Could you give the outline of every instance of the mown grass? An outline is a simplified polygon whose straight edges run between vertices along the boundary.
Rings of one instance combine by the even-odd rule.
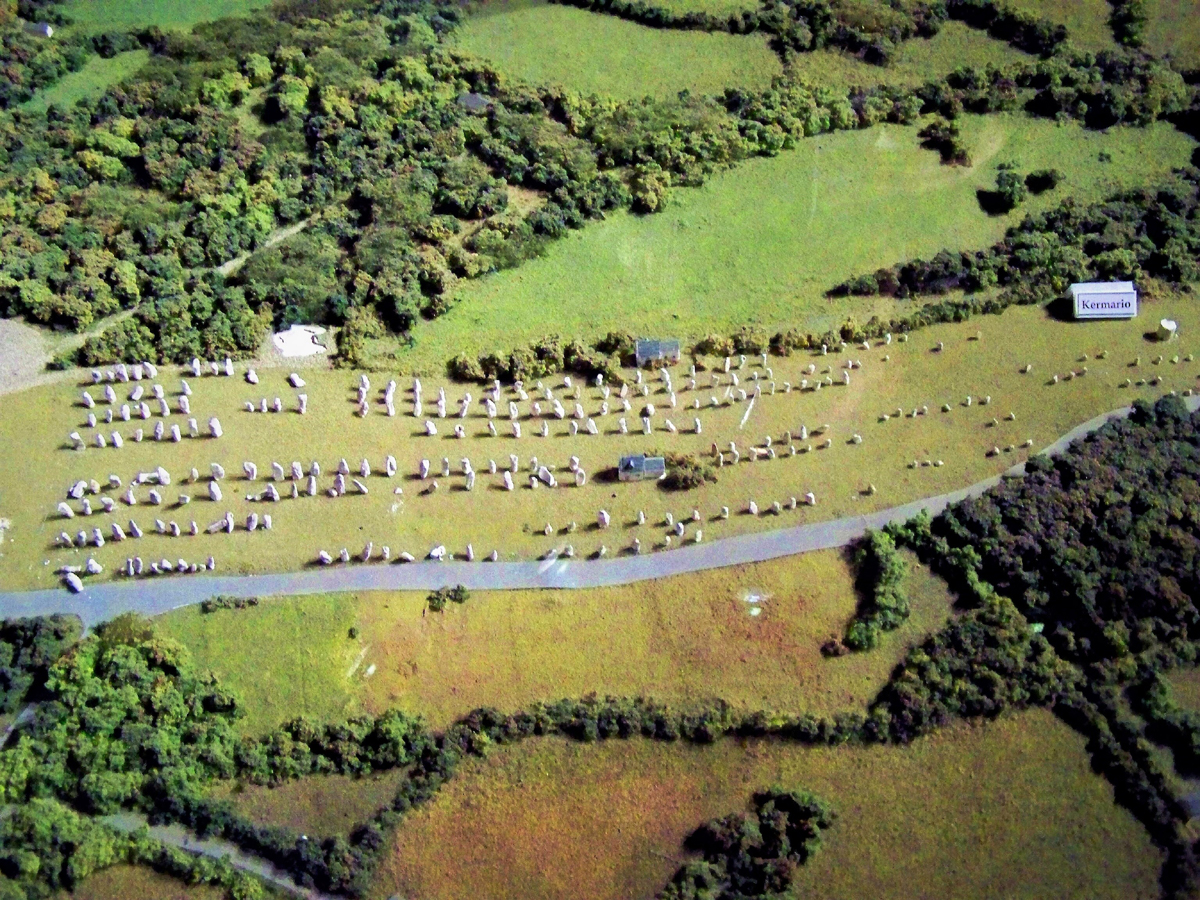
[[[95,32],[137,29],[154,26],[166,29],[190,30],[194,25],[229,17],[240,16],[268,5],[271,0],[67,0],[61,10],[71,21],[68,31]]]
[[[689,831],[710,818],[744,810],[753,791],[775,784],[812,789],[833,803],[839,818],[823,838],[824,848],[799,871],[793,894],[845,900],[928,897],[1015,898],[1154,898],[1161,856],[1138,823],[1114,803],[1111,787],[1090,770],[1084,739],[1040,709],[977,726],[955,725],[906,747],[809,749],[780,743],[721,741],[707,748],[633,740],[586,745],[545,738],[494,751],[487,760],[470,762],[429,804],[404,818],[391,857],[381,868],[372,895],[379,900],[394,893],[436,900],[482,897],[539,900],[585,896],[592,900],[653,896],[683,861],[682,842]]]
[[[89,876],[71,892],[61,892],[55,896],[55,900],[224,900],[226,895],[223,889],[201,885],[189,885],[141,866],[119,865]],[[274,893],[268,892],[267,896],[274,897]]]
[[[27,111],[43,111],[53,103],[63,107],[70,107],[82,99],[96,97],[114,85],[136,73],[149,60],[149,50],[136,50],[118,54],[110,58],[92,56],[79,71],[70,73],[40,92],[21,106]]]
[[[848,277],[945,248],[968,249],[987,247],[1024,214],[1056,203],[1068,194],[1084,201],[1100,198],[1120,187],[1150,183],[1188,161],[1195,143],[1166,124],[1098,133],[1013,114],[960,119],[973,168],[943,167],[935,153],[920,149],[915,127],[884,126],[802,141],[797,149],[770,159],[754,159],[713,177],[700,189],[676,189],[665,212],[648,217],[617,213],[551,245],[545,256],[511,270],[459,285],[456,305],[445,315],[420,327],[411,351],[381,342],[379,353],[393,352],[404,367],[436,371],[453,352],[486,352],[556,333],[572,338],[597,337],[614,328],[691,337],[755,322],[771,329],[792,326],[820,330],[839,325],[848,314],[892,313],[892,304],[851,299],[828,301],[824,291]],[[976,189],[993,187],[998,164],[1017,161],[1024,171],[1053,166],[1066,174],[1066,185],[1003,216],[987,216],[977,204]],[[1096,162],[1101,151],[1112,155],[1109,164]]]
[[[849,54],[833,49],[824,49],[795,55],[789,65],[789,71],[814,85],[850,88],[882,84],[913,87],[943,76],[961,66],[983,67],[1004,65],[1029,60],[1029,56],[957,21],[947,21],[935,37],[910,39],[899,46],[886,67],[868,64]]]
[[[875,651],[826,660],[818,651],[822,641],[841,634],[857,603],[852,572],[840,552],[825,551],[763,563],[663,579],[647,584],[595,590],[474,592],[466,604],[426,615],[424,594],[376,593],[267,600],[255,609],[202,615],[195,609],[178,610],[158,620],[160,629],[189,646],[200,665],[213,670],[244,702],[249,713],[242,726],[250,733],[302,713],[328,719],[339,712],[396,708],[420,715],[439,729],[481,705],[514,711],[535,702],[595,693],[651,697],[673,703],[719,698],[745,708],[827,713],[867,705],[910,645],[945,622],[952,602],[943,583],[914,561],[907,584],[914,614]],[[760,615],[750,615],[749,593],[763,595]],[[296,634],[305,634],[305,652],[295,650]],[[357,639],[348,639],[348,627],[357,628]]]
[[[230,799],[239,812],[260,824],[291,827],[309,835],[322,837],[346,834],[377,810],[391,804],[406,772],[402,770],[393,770],[359,778],[332,775],[315,776],[271,788],[251,785],[246,786],[222,784],[215,797]]]
[[[764,88],[782,67],[762,35],[737,36],[723,33],[653,29],[615,17],[554,4],[492,3],[470,18],[451,37],[459,48],[488,59],[505,75],[533,83],[556,83],[581,92],[621,98],[671,96],[686,88],[695,93],[718,93],[727,87]]]
[[[0,397],[0,445],[23,448],[0,472],[0,514],[12,523],[0,548],[0,583],[9,589],[56,584],[55,567],[95,557],[112,574],[134,553],[148,560],[216,557],[219,573],[290,571],[312,564],[319,549],[357,553],[371,540],[377,558],[383,544],[421,556],[441,543],[461,558],[470,542],[478,559],[496,549],[503,559],[530,559],[571,544],[579,558],[606,546],[611,554],[627,552],[636,536],[646,553],[666,546],[665,513],[687,520],[698,509],[702,522],[686,526],[690,541],[701,528],[704,541],[870,512],[962,487],[1023,461],[1026,450],[989,455],[993,447],[1045,446],[1081,422],[1129,402],[1195,387],[1200,362],[1187,362],[1185,354],[1200,352],[1196,306],[1190,296],[1149,301],[1136,321],[1058,322],[1036,307],[923,330],[905,344],[768,360],[778,391],[765,390],[748,415],[742,402],[711,408],[707,373],[701,372],[696,392],[686,390],[686,368],[674,371],[680,408],[700,400],[702,410],[678,409],[670,414],[680,430],[668,434],[661,411],[653,435],[641,435],[635,407],[629,436],[617,433],[616,413],[596,420],[603,434],[570,436],[566,422],[553,420],[552,438],[541,438],[527,417],[519,440],[499,418],[497,438],[488,436],[482,409],[466,420],[466,439],[452,437],[453,419],[439,421],[440,435],[429,438],[400,390],[397,418],[386,417],[378,401],[384,379],[373,375],[371,415],[360,419],[355,411],[356,373],[308,371],[309,415],[245,413],[242,401],[279,395],[295,406],[281,369],[260,369],[261,384],[251,387],[240,378],[203,378],[193,386],[192,408],[201,423],[215,413],[226,431],[222,439],[129,442],[121,449],[70,451],[65,435],[83,424],[77,383],[62,383]],[[718,481],[681,494],[650,483],[612,483],[601,476],[622,454],[656,449],[707,455],[713,442],[726,447],[735,440],[744,460],[717,470]],[[54,509],[75,479],[119,476],[127,486],[134,475],[162,465],[174,475],[160,508],[148,505],[149,487],[138,488],[136,509],[119,502],[113,514],[63,520]],[[372,462],[367,494],[291,498],[287,481],[278,505],[247,500],[264,489],[272,461],[321,461],[323,492],[341,456],[356,470],[364,455]],[[154,533],[155,518],[204,528],[229,510],[241,524],[250,512],[273,514],[274,530],[175,538]],[[147,536],[97,549],[59,549],[52,546],[60,532],[128,523],[137,519]],[[565,467],[573,454],[591,477],[586,486],[531,490],[527,485],[530,458]],[[798,386],[809,363],[839,380],[848,357],[862,360],[848,387],[783,393],[783,381]],[[1179,320],[1182,338],[1162,349],[1143,338],[1148,325],[1164,315]],[[830,449],[822,449],[823,435],[798,444],[814,451],[787,455],[783,432],[829,425]],[[518,491],[503,491],[500,475],[488,475],[488,457],[505,467],[510,453],[519,457]],[[462,475],[440,478],[442,457],[457,471],[465,455],[480,473],[474,492],[464,491]],[[1108,360],[1089,359],[1087,376],[1050,385],[1048,376],[1082,368],[1081,355],[1109,349]],[[222,502],[207,500],[207,477],[212,461],[226,467]],[[748,462],[749,450],[770,435],[784,455],[774,461]],[[817,503],[772,515],[770,505],[812,490]],[[440,487],[436,493],[414,476],[420,458],[430,459]],[[884,422],[881,414],[928,405],[929,415]],[[598,413],[600,391],[590,385],[581,395],[589,415]],[[400,476],[390,481],[380,473],[388,452],[399,460]],[[260,479],[252,483],[240,475],[244,459],[257,462]],[[602,532],[593,526],[600,507],[612,513],[612,528]],[[1125,378],[1162,378],[1158,385],[1122,387]],[[964,406],[965,395],[992,397],[992,406]],[[464,387],[446,386],[452,413]],[[175,392],[178,374],[164,371],[159,380]],[[938,459],[945,466],[909,468],[910,461]],[[425,381],[427,404],[437,395],[438,381]],[[187,484],[191,467],[205,474],[200,485]],[[174,505],[179,494],[197,497],[187,508]],[[764,513],[757,517],[744,513],[752,499]],[[767,372],[748,364],[743,380]],[[1150,360],[1165,349],[1168,359],[1156,367]],[[693,433],[693,416],[702,420],[702,434]],[[1034,375],[1019,374],[1025,363],[1033,363]],[[647,398],[662,409],[663,393]],[[1141,369],[1128,368],[1141,355]]]
[[[1076,48],[1095,52],[1114,48],[1116,44],[1108,23],[1111,8],[1105,0],[1011,0],[1010,5],[1014,8],[1067,27],[1070,41]]]
[[[363,666],[355,666],[362,647],[347,637],[357,618],[354,606],[344,595],[330,600],[300,597],[274,598],[256,607],[203,614],[195,607],[179,610],[160,619],[162,631],[188,645],[199,667],[212,670],[243,699],[247,714],[237,725],[246,734],[261,733],[301,715],[324,721],[340,719],[360,708],[354,702],[357,681],[354,677]]]

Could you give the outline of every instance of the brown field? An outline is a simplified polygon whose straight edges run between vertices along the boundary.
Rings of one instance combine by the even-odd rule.
[[[301,714],[327,719],[358,711],[378,712],[395,707],[424,716],[434,727],[442,727],[480,705],[513,711],[534,702],[590,693],[650,696],[673,703],[717,697],[748,708],[821,713],[864,706],[877,692],[909,646],[944,623],[952,602],[944,583],[915,561],[907,584],[914,611],[908,622],[873,651],[829,660],[819,654],[820,643],[843,630],[857,603],[851,568],[839,552],[824,551],[753,565],[704,572],[623,587],[594,590],[475,592],[464,605],[424,615],[424,594],[379,593],[272,599],[253,609],[203,615],[195,608],[178,610],[160,619],[160,629],[190,646],[199,665],[214,671],[244,700],[248,714],[242,727],[251,734]],[[750,616],[747,592],[762,594],[761,615]],[[350,626],[359,628],[356,640],[347,637]]]
[[[1146,9],[1148,21],[1142,38],[1147,49],[1156,54],[1170,54],[1183,66],[1194,69],[1200,66],[1200,0],[1147,0]]]
[[[794,889],[795,897],[859,898],[998,898],[1155,898],[1161,857],[1137,822],[1113,803],[1111,787],[1090,771],[1083,738],[1040,709],[985,725],[957,725],[907,747],[812,749],[774,743],[722,741],[708,748],[637,741],[586,745],[545,738],[494,751],[487,760],[470,763],[429,805],[406,818],[371,895],[378,900],[395,893],[425,900],[586,898],[597,900],[653,897],[682,861],[681,842],[692,829],[710,818],[745,809],[752,792],[772,784],[813,789],[833,803],[839,816],[818,853],[801,872]]]
[[[141,866],[118,865],[95,874],[86,879],[72,892],[60,892],[54,900],[224,900],[226,894],[223,889],[199,885],[189,885]]]
[[[1105,0],[1012,0],[1011,5],[1015,8],[1067,27],[1070,41],[1079,49],[1097,52],[1101,50],[1114,48],[1116,44],[1108,23],[1111,8]]]

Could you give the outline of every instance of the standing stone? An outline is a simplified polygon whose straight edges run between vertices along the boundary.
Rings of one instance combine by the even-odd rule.
[[[223,433],[220,423],[217,417],[213,416],[208,421],[208,425],[209,431],[213,438],[220,438]]]

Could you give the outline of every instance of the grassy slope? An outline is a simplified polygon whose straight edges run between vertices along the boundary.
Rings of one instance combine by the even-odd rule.
[[[526,81],[560,83],[579,91],[617,97],[668,96],[686,88],[694,92],[715,93],[732,86],[763,88],[782,70],[777,56],[768,48],[764,37],[652,29],[611,16],[598,15],[569,6],[541,5],[494,6],[468,20],[453,38],[458,47],[491,60],[501,72]]]
[[[398,354],[405,365],[432,368],[457,351],[476,352],[514,346],[552,332],[574,337],[598,336],[615,327],[646,333],[661,331],[693,336],[754,321],[771,328],[789,324],[821,330],[841,323],[847,313],[890,309],[874,301],[825,299],[824,291],[847,277],[946,247],[969,249],[989,245],[1026,212],[1058,202],[1066,192],[1083,200],[1099,198],[1117,187],[1148,183],[1188,161],[1194,143],[1167,125],[1099,133],[1018,116],[963,117],[962,125],[976,165],[972,169],[941,166],[936,154],[919,149],[915,128],[890,126],[823,136],[772,159],[755,159],[712,177],[702,189],[676,189],[665,212],[654,216],[613,215],[552,245],[545,256],[515,269],[460,285],[457,304],[448,314],[420,328],[416,349]],[[994,185],[997,164],[1014,160],[1026,169],[1054,166],[1067,174],[1067,186],[1004,217],[989,217],[980,210],[974,191]],[[1098,152],[1109,151],[1114,162],[1098,166]]]
[[[1149,323],[1165,315],[1180,321],[1182,337],[1166,354],[1200,352],[1194,299],[1183,297],[1152,302],[1134,322],[1057,323],[1036,307],[925,330],[908,343],[879,348],[823,358],[805,354],[770,361],[776,381],[798,384],[806,364],[840,368],[849,354],[863,361],[848,387],[762,396],[742,429],[743,403],[709,410],[710,389],[680,393],[681,406],[700,399],[703,434],[691,432],[692,409],[675,411],[679,434],[666,433],[660,413],[654,435],[618,435],[614,415],[599,420],[603,435],[570,437],[565,423],[555,422],[550,440],[535,436],[527,419],[522,439],[487,436],[482,410],[467,421],[470,437],[458,442],[443,420],[440,437],[428,438],[400,394],[400,417],[390,419],[377,408],[364,420],[354,414],[355,374],[308,372],[309,415],[251,415],[237,409],[244,399],[280,394],[294,404],[280,369],[261,369],[262,384],[251,388],[239,378],[204,378],[193,387],[193,412],[202,422],[216,413],[227,432],[220,441],[186,439],[178,445],[153,441],[79,453],[62,449],[67,432],[82,425],[77,385],[61,384],[0,397],[0,446],[23,446],[27,455],[0,469],[0,514],[13,524],[0,548],[0,586],[55,585],[54,567],[94,556],[112,573],[133,553],[152,559],[217,557],[220,572],[293,570],[312,561],[318,549],[359,551],[367,541],[420,555],[440,542],[461,554],[470,541],[480,557],[497,548],[505,559],[530,558],[570,542],[581,556],[605,545],[615,552],[639,536],[645,548],[663,546],[666,511],[683,518],[700,509],[705,540],[858,514],[958,488],[1004,470],[1024,457],[1024,451],[985,456],[995,446],[1019,445],[1028,437],[1040,448],[1081,422],[1139,397],[1195,387],[1200,362],[1149,365],[1157,349],[1142,337]],[[724,467],[717,482],[679,496],[646,483],[614,485],[594,476],[585,487],[506,492],[487,470],[488,456],[504,463],[510,453],[564,467],[573,453],[592,476],[615,464],[618,454],[656,448],[707,453],[712,442],[736,441],[743,454],[765,436],[829,423],[833,447],[766,462]],[[160,465],[175,476],[162,508],[152,509],[142,486],[136,511],[119,504],[117,515],[126,526],[131,514],[150,532],[155,518],[207,525],[230,510],[241,522],[250,511],[273,513],[273,531],[174,538],[149,534],[140,540],[83,551],[51,548],[60,530],[110,526],[110,516],[60,520],[54,506],[75,478],[124,479]],[[343,455],[356,467],[365,453],[373,465],[369,495],[286,499],[270,508],[246,500],[270,475],[270,461],[319,460],[328,474]],[[418,460],[470,457],[481,474],[474,493],[463,491],[461,475],[441,480],[441,490],[429,495],[410,477],[390,481],[380,475],[384,453],[396,455],[402,476],[415,471]],[[206,486],[181,483],[192,466],[206,473],[214,460],[228,470],[221,504],[199,499],[184,510],[172,506],[178,493],[205,497]],[[761,508],[813,490],[818,505],[756,518],[738,513],[753,498]],[[1090,375],[1053,386],[1045,380],[1103,347],[1111,351],[1109,360],[1089,360]],[[881,423],[881,413],[928,404],[931,415]],[[589,527],[601,506],[612,513],[613,527],[602,533]],[[1158,387],[1120,388],[1126,376],[1165,379]],[[244,459],[257,461],[261,477],[255,484],[238,477]],[[993,406],[960,406],[966,394],[993,396]],[[908,469],[910,460],[939,458],[946,466]],[[599,406],[598,391],[589,387],[583,396],[590,413]],[[178,383],[172,371],[160,378],[172,392]],[[715,518],[723,504],[736,513],[725,521]],[[463,388],[449,385],[452,410]],[[686,369],[676,371],[676,388],[685,387]],[[928,352],[938,339],[947,345],[944,354]],[[1136,372],[1126,366],[1139,354],[1144,366]],[[1017,372],[1028,361],[1036,366],[1031,377]],[[438,382],[426,381],[427,398],[437,394]],[[859,493],[873,482],[879,491],[871,497]],[[541,533],[547,522],[560,532],[548,537]],[[861,446],[848,443],[856,431],[865,437]],[[638,509],[646,511],[646,525],[635,524]],[[37,459],[36,479],[23,460]],[[580,524],[575,534],[562,532],[572,520]],[[373,393],[385,383],[376,375]],[[949,401],[954,412],[938,412]]]
[[[1148,20],[1143,37],[1146,48],[1156,54],[1171,54],[1188,68],[1200,68],[1200,0],[1147,0],[1146,5]]]
[[[64,892],[56,896],[55,900],[222,900],[226,895],[222,889],[197,885],[189,885],[144,867],[118,865],[88,877],[70,893]]]
[[[82,99],[97,96],[113,85],[137,72],[149,60],[149,50],[137,50],[119,54],[107,59],[93,55],[79,71],[70,73],[23,104],[21,108],[31,111],[40,111],[52,104],[68,107]]]
[[[465,606],[452,606],[441,614],[423,615],[424,594],[333,595],[268,601],[257,609],[202,615],[194,609],[176,611],[160,619],[160,628],[189,645],[200,664],[213,669],[247,704],[246,730],[252,732],[302,713],[328,719],[340,711],[398,709],[421,714],[437,728],[482,705],[513,711],[533,702],[588,694],[646,695],[673,702],[719,697],[748,707],[824,713],[866,705],[910,644],[943,623],[951,603],[944,584],[918,564],[908,579],[914,615],[875,651],[827,660],[818,653],[821,642],[842,630],[857,604],[850,570],[840,555],[830,550],[754,565],[664,579],[653,584],[600,590],[475,592]],[[751,616],[743,595],[750,590],[767,594],[761,615]],[[357,642],[346,637],[350,623],[360,629]],[[304,652],[293,636],[305,634]],[[361,659],[353,675],[346,675],[355,659]]]
[[[469,764],[430,804],[404,820],[391,859],[382,869],[372,896],[381,899],[394,892],[434,900],[481,897],[532,899],[587,896],[593,900],[653,896],[680,863],[682,838],[704,820],[746,808],[751,792],[776,783],[813,789],[831,801],[840,815],[819,854],[799,873],[795,895],[846,898],[970,897],[975,898],[1156,898],[1159,855],[1133,817],[1113,804],[1111,788],[1090,771],[1083,739],[1042,710],[979,726],[957,725],[907,747],[807,749],[789,745],[726,741],[702,748],[637,741],[584,745],[546,739],[496,751],[486,761]]]
[[[1066,26],[1072,43],[1080,49],[1096,52],[1116,46],[1108,21],[1111,8],[1105,0],[1011,0],[1010,5],[1017,9]]]
[[[902,44],[887,67],[871,65],[840,51],[828,49],[796,54],[790,70],[815,85],[826,86],[862,87],[880,84],[915,86],[944,75],[961,66],[985,67],[989,65],[1001,66],[1030,57],[957,21],[946,22],[937,35],[930,39],[913,39]]]
[[[166,29],[188,29],[197,24],[227,17],[243,15],[253,10],[268,5],[269,0],[67,0],[62,10],[73,22],[68,28],[72,31],[97,32],[132,29],[156,26]]]

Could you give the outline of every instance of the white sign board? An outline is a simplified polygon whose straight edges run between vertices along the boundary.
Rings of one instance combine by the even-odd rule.
[[[1132,282],[1073,283],[1069,289],[1073,301],[1074,315],[1076,319],[1108,318],[1131,318],[1137,316],[1137,292]]]

